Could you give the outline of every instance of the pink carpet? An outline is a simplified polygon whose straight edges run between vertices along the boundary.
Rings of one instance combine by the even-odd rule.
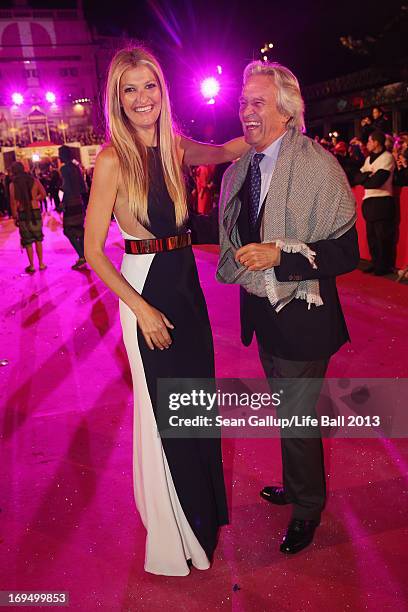
[[[27,263],[19,248],[18,233],[11,221],[0,221],[0,241],[2,254],[0,359],[9,362],[0,368],[2,424],[0,514],[0,590],[70,591],[70,609],[120,611],[272,610],[311,611],[408,610],[408,440],[333,440],[325,442],[329,492],[328,504],[312,547],[289,559],[279,552],[279,543],[289,517],[289,509],[270,506],[258,497],[263,485],[280,482],[279,440],[226,440],[224,444],[225,469],[231,512],[231,525],[223,529],[213,568],[205,572],[193,570],[187,578],[164,578],[143,573],[144,531],[134,505],[132,486],[132,404],[130,375],[121,336],[116,300],[91,271],[72,272],[75,255],[63,235],[59,217],[54,213],[44,217],[47,270],[31,277],[22,272]],[[408,286],[355,272],[339,279],[339,287],[353,343],[343,347],[331,362],[329,375],[345,377],[406,377],[408,373],[407,345]],[[217,376],[222,377],[262,377],[255,345],[246,350],[239,342],[238,288],[218,285],[214,279],[216,248],[206,246],[195,250],[215,337]],[[119,265],[123,248],[117,228],[112,224],[108,244],[108,255]]]

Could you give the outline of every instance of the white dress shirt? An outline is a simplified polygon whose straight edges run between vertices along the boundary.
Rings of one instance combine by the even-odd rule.
[[[268,192],[273,173],[275,168],[281,144],[284,134],[276,140],[264,150],[260,152],[266,156],[261,161],[259,165],[261,173],[261,192],[258,213]]]

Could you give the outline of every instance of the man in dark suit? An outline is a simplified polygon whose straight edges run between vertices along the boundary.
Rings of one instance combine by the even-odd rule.
[[[359,257],[355,220],[355,202],[344,174],[335,158],[318,144],[303,135],[303,102],[296,77],[288,69],[276,64],[254,62],[245,69],[243,90],[240,100],[240,116],[246,141],[252,149],[228,169],[224,176],[220,202],[220,239],[221,249],[217,278],[222,282],[240,284],[241,334],[243,345],[249,345],[255,333],[262,364],[267,378],[295,379],[285,386],[286,394],[281,414],[315,416],[315,407],[330,358],[349,338],[336,287],[336,276],[353,270],[357,265]],[[261,492],[261,497],[274,504],[292,504],[292,517],[280,550],[285,553],[296,553],[311,543],[325,504],[326,493],[322,442],[319,429],[299,435],[291,430],[288,437],[281,436],[283,472],[283,487],[267,486]]]

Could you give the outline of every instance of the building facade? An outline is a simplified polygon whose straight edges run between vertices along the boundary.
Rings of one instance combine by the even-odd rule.
[[[71,10],[54,10],[32,9],[21,2],[11,9],[0,9],[0,144],[25,144],[42,140],[57,142],[76,139],[79,133],[92,133],[95,127],[102,128],[100,101],[101,85],[105,77],[107,63],[111,55],[112,40],[99,40],[88,26],[80,5]]]
[[[308,133],[312,135],[327,136],[330,131],[337,131],[342,139],[348,139],[360,135],[360,122],[362,117],[370,113],[372,108],[376,106],[382,107],[391,121],[393,133],[403,130],[408,131],[408,60],[404,60],[391,65],[374,67],[302,88],[306,104],[306,118]]]

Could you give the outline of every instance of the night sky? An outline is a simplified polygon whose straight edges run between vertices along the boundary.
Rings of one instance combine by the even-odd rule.
[[[201,103],[197,94],[199,80],[214,71],[216,64],[223,66],[223,98],[218,101],[224,105],[224,110],[236,112],[236,102],[241,80],[242,70],[248,61],[259,58],[259,51],[265,42],[275,43],[271,58],[289,67],[304,85],[349,73],[374,64],[389,63],[403,56],[408,56],[408,0],[404,20],[399,17],[393,25],[392,18],[401,13],[402,0],[351,0],[311,2],[273,0],[256,2],[249,0],[237,2],[222,0],[120,0],[104,3],[93,0],[84,0],[84,11],[89,24],[95,26],[100,33],[144,41],[158,55],[170,86],[172,100],[178,114],[189,121],[194,114],[189,110]],[[363,56],[346,49],[340,42],[340,36],[350,35],[360,39],[370,35],[375,38],[380,34],[380,38],[369,46],[371,54]],[[32,0],[29,4],[34,7],[49,7],[68,8],[76,5],[68,0],[63,1]]]
[[[101,32],[119,35],[123,33],[145,41],[157,52],[166,54],[170,51],[190,59],[194,63],[216,58],[218,63],[230,63],[234,66],[242,66],[255,55],[266,40],[274,43],[274,59],[288,66],[296,73],[303,84],[312,83],[352,71],[365,66],[380,56],[383,50],[380,43],[374,51],[374,57],[359,57],[343,47],[339,40],[340,36],[350,34],[359,38],[365,35],[378,35],[398,12],[404,3],[400,0],[351,0],[312,2],[293,0],[287,2],[272,0],[267,1],[185,0],[120,0],[104,3],[93,0],[84,0],[84,10],[90,24],[95,24]],[[389,53],[390,46],[395,47],[393,55],[398,55],[398,48],[408,36],[407,23],[399,20],[383,44]],[[76,5],[72,0],[34,0],[28,3],[34,7],[68,7]],[[163,16],[164,25],[158,14]]]

